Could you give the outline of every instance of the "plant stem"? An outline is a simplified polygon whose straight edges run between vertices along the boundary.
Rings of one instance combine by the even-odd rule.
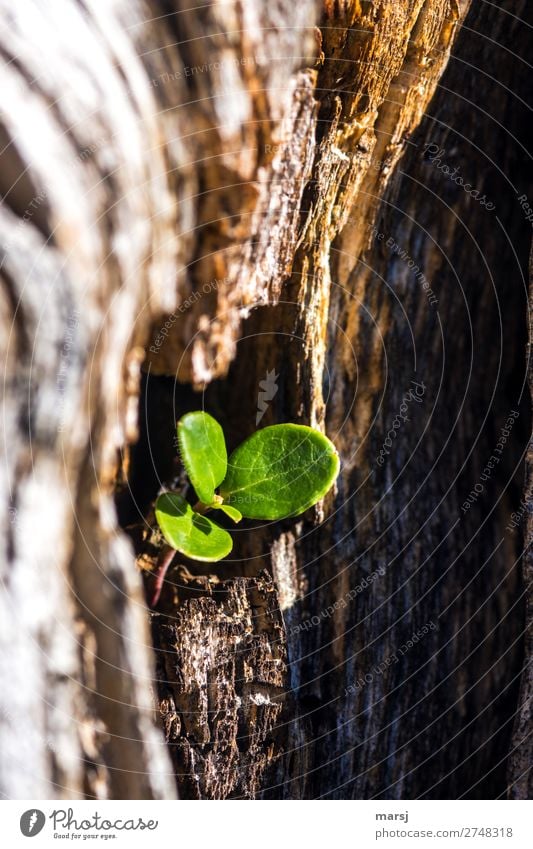
[[[223,503],[223,498],[219,495],[215,494],[214,496],[213,504],[211,504],[206,504],[200,500],[194,505],[193,509],[194,511],[203,515],[209,510],[213,508],[213,505],[219,504]]]
[[[149,603],[151,608],[155,607],[159,601],[165,578],[167,571],[176,553],[176,550],[166,545],[160,552],[156,568],[153,574],[155,578],[152,595]]]

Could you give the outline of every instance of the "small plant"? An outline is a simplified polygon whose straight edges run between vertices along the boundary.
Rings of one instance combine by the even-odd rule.
[[[220,424],[206,412],[199,411],[186,414],[178,423],[178,441],[182,461],[199,501],[193,507],[177,492],[167,492],[157,498],[155,513],[160,529],[173,554],[176,550],[195,560],[212,562],[221,560],[231,552],[233,545],[231,535],[205,514],[209,511],[222,511],[236,523],[243,518],[273,520],[299,515],[318,502],[333,485],[339,470],[339,458],[333,443],[314,428],[293,424],[281,424],[258,430],[237,447],[228,459],[224,435]]]

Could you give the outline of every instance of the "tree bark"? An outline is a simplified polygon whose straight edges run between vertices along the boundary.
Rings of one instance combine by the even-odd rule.
[[[526,352],[528,303],[526,279],[531,232],[523,197],[532,198],[528,137],[527,35],[533,20],[527,2],[492,4],[451,0],[200,2],[22,3],[14,9],[2,1],[1,234],[4,459],[0,481],[3,540],[0,681],[0,792],[10,798],[236,798],[528,798],[531,784],[531,628],[529,522],[522,532],[513,516],[531,513],[531,460],[523,463],[530,432]],[[145,606],[161,546],[151,511],[159,488],[186,486],[174,443],[176,418],[202,405],[221,420],[231,448],[255,428],[261,380],[274,369],[278,388],[259,425],[293,420],[325,430],[337,445],[343,466],[335,491],[302,518],[236,531],[233,555],[208,569],[176,555],[155,612]]]

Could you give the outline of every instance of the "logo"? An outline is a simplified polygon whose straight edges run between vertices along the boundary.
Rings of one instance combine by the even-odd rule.
[[[45,815],[41,810],[35,809],[30,809],[23,813],[20,819],[20,829],[23,835],[27,837],[33,837],[40,833],[44,826],[46,819]]]
[[[278,390],[277,381],[279,374],[276,374],[275,369],[267,371],[265,379],[260,381],[259,385],[258,402],[257,406],[256,425],[258,425],[266,412],[268,408],[268,402],[272,401]]]

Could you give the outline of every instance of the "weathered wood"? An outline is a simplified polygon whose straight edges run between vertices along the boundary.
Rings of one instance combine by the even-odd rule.
[[[112,491],[119,447],[135,436],[141,343],[148,341],[150,314],[175,307],[177,291],[165,289],[164,281],[173,278],[187,241],[171,238],[190,207],[187,184],[175,169],[182,150],[167,112],[161,112],[135,42],[146,16],[143,3],[119,3],[87,10],[74,2],[2,4],[2,137],[5,141],[1,168],[2,318],[4,459],[0,489],[2,520],[2,646],[0,744],[3,756],[0,792],[9,797],[172,797],[176,792],[169,762],[154,724],[150,687],[154,662],[148,650],[149,633],[131,549],[117,524]],[[154,72],[173,69],[165,25],[154,22],[145,35],[161,44],[160,52],[150,60]]]
[[[275,589],[270,576],[216,583],[208,582],[203,585],[177,572],[180,588],[176,615],[160,622],[158,615],[154,619],[154,639],[161,666],[159,679],[162,719],[182,792],[186,797],[220,799],[243,796],[254,798],[263,787],[265,767],[278,753],[275,737],[288,682],[285,637]]]
[[[513,528],[518,530],[523,526],[523,591],[525,598],[524,658],[520,684],[517,714],[509,759],[509,796],[515,799],[533,799],[533,736],[530,731],[533,714],[533,602],[532,594],[533,580],[533,551],[531,543],[533,539],[533,447],[531,439],[527,447],[526,464],[526,475],[524,496],[517,510],[513,513],[511,524]],[[530,310],[528,326],[529,333],[528,356],[528,380],[530,390],[533,396],[533,370],[531,357],[533,340],[533,318]],[[529,280],[529,296],[531,305],[533,293],[533,249],[530,255]]]
[[[505,777],[522,659],[523,612],[517,569],[521,538],[508,530],[511,512],[520,498],[520,459],[528,434],[529,411],[523,393],[526,298],[520,280],[529,241],[527,223],[519,214],[515,186],[530,177],[513,164],[513,143],[519,147],[524,119],[515,99],[526,95],[517,63],[503,58],[506,45],[525,56],[526,39],[517,19],[512,27],[498,9],[475,8],[430,113],[414,133],[437,80],[456,24],[466,5],[424,7],[416,24],[415,6],[394,4],[395,26],[417,28],[411,44],[383,42],[380,27],[357,27],[353,41],[324,21],[324,63],[317,80],[319,120],[313,178],[304,194],[299,248],[279,306],[251,314],[227,380],[209,387],[201,401],[219,415],[235,444],[252,429],[261,379],[273,368],[279,375],[279,389],[262,423],[295,419],[326,426],[342,452],[343,470],[336,499],[325,505],[326,523],[279,523],[238,542],[237,561],[214,570],[218,576],[254,574],[270,562],[285,620],[291,669],[291,689],[277,742],[287,751],[264,774],[264,794],[291,798],[317,796],[403,798],[513,795],[513,777]],[[491,211],[449,179],[427,153],[434,142],[450,152],[449,171],[457,166],[488,204],[492,198],[504,231]],[[481,499],[461,509],[495,450],[508,419],[512,427]],[[392,450],[380,453],[407,394],[408,420]],[[503,44],[496,83],[492,75],[493,40],[472,42],[472,28]],[[170,387],[176,414],[199,402]],[[388,78],[376,80],[367,58],[381,52]],[[347,57],[361,73],[347,88],[342,73]],[[388,32],[385,8],[368,10]],[[352,102],[369,89],[362,118]],[[327,53],[338,48],[337,38],[345,51],[339,61]],[[500,335],[499,314],[513,335]],[[399,160],[403,178],[389,181]],[[503,163],[503,177],[489,162]],[[487,336],[499,342],[488,349]]]
[[[311,70],[303,71],[316,51],[314,2],[269,5],[220,3],[179,5],[115,2],[107,6],[82,6],[70,0],[44,4],[26,0],[15,8],[2,2],[1,225],[2,257],[2,339],[5,368],[3,410],[5,461],[0,488],[4,549],[3,568],[0,744],[4,757],[0,791],[12,797],[80,796],[165,797],[176,793],[170,763],[152,718],[152,663],[141,585],[128,539],[120,530],[113,501],[115,485],[128,474],[129,445],[136,440],[140,366],[156,328],[186,302],[197,280],[213,280],[211,307],[178,327],[187,344],[199,327],[204,335],[183,373],[202,378],[210,352],[222,352],[218,371],[226,369],[240,316],[233,310],[207,333],[205,323],[212,309],[256,300],[275,266],[273,232],[278,228],[289,249],[297,234],[294,224],[312,152],[306,127],[314,114]],[[257,269],[257,290],[236,291],[229,266],[249,281],[251,268]],[[24,715],[26,732],[21,743],[19,715]],[[229,265],[216,259],[227,252]]]

